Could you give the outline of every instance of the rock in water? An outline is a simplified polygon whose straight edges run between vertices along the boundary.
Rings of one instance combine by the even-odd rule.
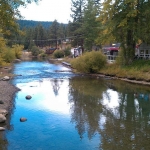
[[[5,81],[11,80],[10,79],[8,76],[4,76],[2,80]]]
[[[0,99],[0,104],[4,104],[5,103],[1,100]]]
[[[4,127],[0,127],[0,131],[4,131],[6,129]]]
[[[26,99],[28,99],[28,100],[32,98],[29,94],[28,96],[27,94]]]
[[[21,117],[20,120],[20,122],[24,122],[27,121],[27,118]]]

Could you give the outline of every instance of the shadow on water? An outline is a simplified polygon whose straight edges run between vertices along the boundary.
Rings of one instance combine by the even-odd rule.
[[[1,134],[7,139],[5,141],[1,140],[2,146],[7,146],[7,150],[17,149],[26,150],[26,149],[30,150],[39,149],[47,150],[51,149],[56,150],[60,149],[69,150],[92,150],[97,149],[110,150],[114,149],[117,150],[124,149],[122,150],[135,149],[146,150],[150,149],[150,90],[148,86],[137,85],[116,80],[106,80],[102,78],[97,78],[86,76],[77,76],[61,65],[52,64],[47,62],[35,62],[37,61],[30,62],[26,61],[15,65],[14,74],[21,74],[13,80],[13,84],[22,89],[16,94],[15,101],[15,105],[10,120],[11,128]],[[21,116],[25,116],[28,120],[22,124],[18,121]],[[32,95],[32,99],[28,101],[24,98],[28,94]]]

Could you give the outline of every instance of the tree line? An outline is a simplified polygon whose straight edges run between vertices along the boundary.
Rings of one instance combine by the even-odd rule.
[[[20,26],[20,30],[21,30],[23,34],[16,34],[12,37],[9,36],[8,41],[10,46],[12,43],[16,43],[24,45],[25,50],[26,49],[31,49],[35,44],[37,47],[41,47],[50,46],[57,47],[58,44],[62,42],[62,40],[65,40],[65,38],[67,35],[67,27],[65,24],[59,23],[58,24],[57,20],[52,21],[54,22],[47,22],[47,26],[45,27],[43,22],[37,22],[36,25],[29,24],[33,22],[31,21],[26,21],[26,25],[24,26],[22,23]]]

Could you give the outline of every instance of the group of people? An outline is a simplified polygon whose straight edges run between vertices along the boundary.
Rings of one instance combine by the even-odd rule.
[[[81,55],[82,55],[82,51],[83,53],[82,48],[83,47],[78,46],[80,47],[74,48],[72,48],[71,51],[72,57],[75,58]]]

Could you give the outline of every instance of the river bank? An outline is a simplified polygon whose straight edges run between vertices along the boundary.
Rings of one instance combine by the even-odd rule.
[[[135,76],[134,78],[132,77],[133,78],[129,77],[130,78],[126,77],[120,77],[120,75],[117,75],[119,76],[112,74],[117,70],[115,69],[113,70],[115,71],[110,73],[106,72],[110,69],[107,70],[106,68],[107,71],[101,71],[100,73],[92,74],[88,73],[90,74],[85,74],[88,75],[98,77],[108,78],[120,80],[128,82],[135,84],[148,85],[149,87],[150,83],[148,79],[147,80],[147,81],[140,79],[142,80],[135,80]],[[58,63],[62,63],[62,65],[63,65],[71,69],[73,69],[71,70],[75,73],[77,73],[76,70],[71,67],[70,61],[65,61],[65,59],[55,59],[55,64],[56,62]],[[82,75],[86,73],[81,73]]]
[[[18,90],[19,92],[19,89],[11,84],[10,81],[0,81],[0,109],[7,109],[5,110],[10,111],[12,107],[14,102],[13,101],[13,97]]]
[[[10,73],[10,72],[12,68],[13,67],[4,67],[2,68],[1,66],[0,71],[0,109],[7,109],[5,110],[10,111],[12,107],[13,103],[13,97],[18,90],[19,92],[19,89],[13,85],[11,83],[11,79],[12,79],[14,75]],[[10,79],[6,81],[3,81],[2,78],[6,76],[8,76]]]

